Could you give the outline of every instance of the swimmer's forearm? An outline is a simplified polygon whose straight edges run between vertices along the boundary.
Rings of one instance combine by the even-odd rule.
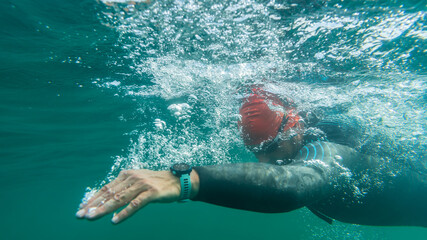
[[[241,164],[235,164],[199,167],[194,167],[198,179],[197,186],[198,190],[197,194],[193,194],[192,200],[205,202],[232,208],[261,212],[283,212],[290,211],[311,203],[323,195],[329,190],[321,173],[311,168],[302,166],[277,166],[269,164],[255,163],[243,163]]]

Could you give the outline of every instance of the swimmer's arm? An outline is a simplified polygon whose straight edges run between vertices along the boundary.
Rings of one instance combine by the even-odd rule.
[[[257,163],[244,163],[237,164],[197,167],[194,168],[198,175],[200,181],[199,191],[192,200],[205,202],[227,207],[252,211],[270,213],[291,211],[310,204],[327,196],[331,190],[328,176],[320,169],[298,165],[277,166],[269,164]]]
[[[345,166],[357,169],[365,166],[360,155],[353,149],[342,145],[326,142],[315,142],[303,147],[297,156],[293,164],[280,166],[262,163],[248,163],[212,166],[195,167],[200,181],[199,192],[193,199],[232,208],[261,212],[282,212],[291,211],[304,206],[308,206],[331,195],[334,191],[333,184],[345,184],[345,178],[340,177],[346,170]]]
[[[279,212],[290,211],[310,203],[319,197],[325,194],[327,188],[325,179],[319,171],[308,167],[300,166],[277,166],[259,163],[236,164],[198,167],[190,174],[192,184],[191,199],[233,208],[262,212]],[[105,186],[91,197],[87,203],[81,204],[80,208],[76,215],[79,218],[85,218],[89,220],[95,220],[124,206],[126,207],[112,217],[113,224],[120,223],[131,216],[140,209],[151,203],[168,203],[178,201],[180,194],[180,180],[168,171],[154,171],[142,169],[122,171],[115,180]]]
[[[311,146],[310,155],[303,151],[301,157],[303,159],[318,159],[314,153],[329,156],[323,159],[324,167],[315,166],[294,165],[278,166],[259,163],[250,163],[197,167],[191,174],[192,189],[191,199],[233,208],[262,212],[279,212],[290,211],[309,204],[328,196],[331,192],[331,179],[336,179],[337,171],[333,170],[335,165],[332,156],[340,154],[343,163],[358,156],[354,151],[347,147],[328,143],[322,143],[323,149],[328,151],[314,151],[315,144]],[[94,194],[87,203],[81,204],[80,208],[76,215],[79,218],[85,218],[91,220],[97,219],[122,207],[127,206],[112,218],[112,222],[116,224],[128,218],[137,211],[150,203],[157,202],[167,203],[177,201],[180,194],[180,183],[178,178],[174,176],[168,171],[153,171],[143,169],[122,171],[116,179]]]

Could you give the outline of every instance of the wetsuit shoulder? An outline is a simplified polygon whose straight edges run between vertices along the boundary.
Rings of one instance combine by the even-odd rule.
[[[308,135],[307,138],[308,142],[319,139],[324,139],[330,142],[348,146],[354,148],[358,147],[361,141],[361,140],[365,138],[365,128],[363,123],[359,119],[350,116],[339,114],[331,115],[319,121],[311,127],[321,131],[313,131],[317,133],[317,134]]]

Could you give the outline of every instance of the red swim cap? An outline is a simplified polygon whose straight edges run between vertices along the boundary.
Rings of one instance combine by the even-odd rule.
[[[286,109],[283,103],[279,97],[271,93],[270,93],[258,88],[251,90],[254,92],[243,100],[243,104],[240,109],[241,121],[237,122],[241,129],[243,138],[245,145],[249,145],[251,146],[258,145],[265,141],[274,139],[278,133],[279,128],[285,115]]]

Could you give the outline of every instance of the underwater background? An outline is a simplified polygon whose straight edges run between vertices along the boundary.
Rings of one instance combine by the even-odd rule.
[[[196,165],[254,161],[255,157],[244,148],[237,127],[239,101],[246,87],[258,84],[273,92],[293,98],[302,110],[315,108],[344,113],[366,120],[372,128],[389,135],[397,143],[411,146],[411,150],[403,153],[410,162],[426,167],[427,137],[426,1],[387,1],[353,0],[317,1],[299,0],[277,1],[248,0],[214,1],[178,0],[150,1],[0,0],[0,201],[2,208],[0,223],[0,239],[300,239],[427,239],[427,229],[418,227],[378,227],[354,225],[337,222],[330,226],[305,209],[279,214],[263,214],[223,208],[197,202],[149,205],[120,225],[113,226],[108,216],[94,222],[75,219],[75,212],[85,194],[114,178],[122,168],[167,169],[173,162],[186,161]]]

